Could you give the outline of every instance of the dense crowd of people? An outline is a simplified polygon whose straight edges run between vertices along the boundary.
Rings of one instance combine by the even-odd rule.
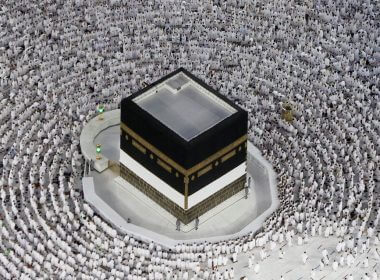
[[[380,23],[379,2],[368,0],[263,1],[259,0],[189,1],[158,0],[134,1],[43,0],[39,1],[3,1],[0,7],[0,136],[0,172],[0,279],[234,279],[236,272],[231,265],[239,260],[239,255],[254,250],[260,253],[249,258],[248,267],[256,274],[268,252],[285,244],[301,246],[315,236],[338,237],[337,252],[340,258],[330,259],[328,252],[322,252],[319,268],[310,272],[311,280],[322,269],[337,270],[354,264],[358,255],[372,249],[362,264],[367,270],[362,279],[378,279],[377,272],[368,263],[379,262],[380,176]],[[175,248],[165,248],[158,244],[142,242],[138,237],[119,233],[95,213],[82,197],[81,186],[84,164],[79,145],[79,136],[83,127],[96,113],[96,106],[103,103],[108,111],[117,108],[121,99],[179,67],[184,67],[249,112],[249,138],[272,164],[282,182],[279,188],[281,207],[264,223],[262,231],[217,243],[178,244]],[[291,104],[294,120],[289,122],[281,118],[281,107],[285,102]],[[304,252],[299,262],[309,262],[308,252]],[[285,247],[278,251],[279,259],[286,257]]]

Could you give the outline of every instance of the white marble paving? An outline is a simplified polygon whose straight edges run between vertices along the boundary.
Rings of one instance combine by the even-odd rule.
[[[241,253],[238,257],[239,261],[235,264],[229,262],[226,267],[220,267],[218,271],[223,271],[227,268],[234,267],[235,273],[235,279],[239,279],[243,276],[247,276],[249,280],[276,280],[283,276],[285,280],[310,280],[311,271],[314,267],[316,274],[316,280],[343,280],[346,275],[352,274],[355,280],[359,280],[365,273],[369,273],[375,270],[380,271],[380,266],[371,253],[376,247],[372,244],[371,249],[367,251],[368,253],[359,254],[354,264],[350,267],[346,266],[338,268],[336,272],[332,270],[332,263],[335,258],[339,261],[339,257],[335,250],[338,238],[329,236],[328,238],[317,236],[311,237],[308,243],[301,246],[295,245],[288,247],[285,243],[281,244],[282,249],[285,254],[284,259],[280,260],[278,254],[280,246],[277,246],[272,252],[268,247],[266,250],[269,256],[263,261],[260,260],[260,248],[254,248],[251,252]],[[322,256],[322,249],[326,249],[329,252],[330,264],[321,271],[319,267],[319,263]],[[252,254],[255,256],[255,265],[257,261],[260,266],[259,274],[255,273],[253,268],[248,269],[248,256]],[[309,258],[305,265],[302,263],[301,256],[305,250]],[[362,262],[368,254],[369,258],[369,268],[364,268]]]

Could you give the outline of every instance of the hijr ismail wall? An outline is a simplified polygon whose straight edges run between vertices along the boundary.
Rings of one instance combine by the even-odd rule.
[[[185,224],[206,212],[244,188],[246,169],[247,143],[247,113],[185,70],[181,68],[127,98],[123,99],[121,103],[120,148],[120,172],[121,176],[169,212],[180,219]],[[133,99],[158,84],[179,72],[182,72],[237,110],[236,112],[189,141],[185,140],[136,104]]]

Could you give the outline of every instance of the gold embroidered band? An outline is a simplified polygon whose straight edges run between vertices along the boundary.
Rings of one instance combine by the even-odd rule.
[[[223,163],[223,158],[225,158],[224,161],[236,154],[236,151],[231,151],[232,150],[247,140],[247,134],[242,136],[230,144],[220,150],[199,163],[195,165],[189,169],[186,169],[176,162],[170,158],[165,154],[144,139],[123,123],[120,124],[121,129],[138,141],[140,143],[134,142],[138,144],[142,149],[143,147],[146,153],[146,148],[152,152],[164,162],[180,172],[181,173],[186,176],[188,176],[203,168],[215,160],[223,156],[222,161]],[[231,152],[229,154],[225,154],[229,152],[230,150]],[[137,148],[137,146],[133,145]]]

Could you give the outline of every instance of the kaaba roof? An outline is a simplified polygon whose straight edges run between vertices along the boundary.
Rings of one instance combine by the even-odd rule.
[[[121,101],[121,127],[141,143],[145,141],[168,157],[174,160],[184,168],[189,168],[247,134],[248,113],[230,100],[184,69],[180,68],[126,98]]]
[[[143,109],[183,138],[188,141],[215,125],[237,111],[237,110],[193,79],[183,71],[181,71],[171,77],[163,80],[142,94],[132,100]]]

